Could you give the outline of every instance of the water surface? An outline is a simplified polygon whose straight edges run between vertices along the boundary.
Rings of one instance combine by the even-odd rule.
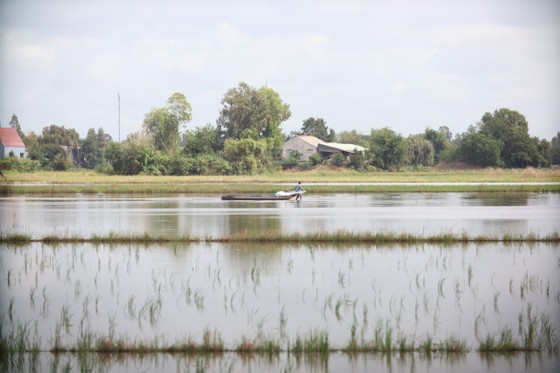
[[[67,197],[35,197],[21,196],[0,198],[0,216],[3,230],[22,232],[37,236],[48,234],[104,234],[112,232],[122,233],[179,234],[209,235],[219,237],[244,231],[309,232],[345,230],[406,232],[416,234],[435,234],[446,232],[460,233],[465,231],[472,235],[502,235],[506,233],[546,235],[557,231],[560,224],[560,193],[393,193],[389,194],[351,194],[305,195],[303,201],[251,202],[221,201],[220,196],[196,195],[177,195],[166,197],[95,195],[75,195]]]

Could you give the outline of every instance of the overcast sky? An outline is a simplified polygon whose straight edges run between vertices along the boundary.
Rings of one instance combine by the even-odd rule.
[[[154,1],[0,0],[0,122],[7,127],[13,112],[17,115],[24,132],[39,132],[47,125],[56,124],[75,129],[84,137],[88,129],[102,127],[118,141],[119,135],[118,93],[121,99],[121,139],[140,129],[145,114],[153,108],[164,106],[167,98],[176,91],[184,93],[192,106],[193,118],[189,128],[216,123],[224,94],[243,81],[256,88],[266,85],[279,93],[283,101],[291,106],[292,117],[282,125],[284,133],[299,129],[307,117],[323,118],[336,132],[354,129],[367,135],[372,128],[388,127],[405,136],[446,125],[455,134],[464,132],[486,113],[504,107],[519,111],[528,119],[530,135],[550,140],[560,129],[560,0],[376,1],[313,1],[309,0],[247,1]]]

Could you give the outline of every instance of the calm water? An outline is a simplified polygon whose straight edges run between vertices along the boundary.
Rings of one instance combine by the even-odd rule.
[[[465,231],[472,235],[501,235],[507,232],[525,234],[531,232],[545,235],[560,230],[560,194],[516,193],[414,193],[410,194],[356,194],[306,195],[301,203],[293,201],[269,202],[247,202],[221,201],[220,196],[183,195],[168,197],[134,197],[106,195],[79,195],[63,198],[41,197],[0,197],[0,217],[3,229],[27,233],[36,236],[54,233],[82,234],[118,232],[123,233],[160,233],[222,236],[246,230],[297,232],[333,231],[337,230],[409,232],[416,234],[428,234],[452,231],[458,233]]]
[[[555,372],[560,368],[558,355],[543,353],[485,356],[475,352],[480,340],[509,330],[514,340],[522,344],[533,321],[540,341],[544,340],[542,329],[550,323],[557,344],[560,328],[560,244],[425,245],[256,245],[236,244],[120,245],[47,245],[35,243],[23,246],[0,245],[0,311],[3,334],[14,335],[19,327],[28,328],[27,340],[48,351],[57,335],[63,345],[75,346],[84,334],[150,344],[168,344],[189,340],[200,342],[206,332],[219,337],[228,348],[234,348],[244,339],[275,340],[284,348],[296,339],[326,332],[331,348],[345,347],[352,338],[363,345],[374,340],[376,333],[386,336],[390,331],[394,345],[401,338],[418,345],[430,337],[435,343],[455,337],[465,342],[470,352],[459,355],[411,353],[403,354],[356,354],[331,353],[328,357],[289,354],[240,356],[232,353],[217,355],[186,355],[110,356],[42,353],[35,357],[28,355],[17,363],[24,370],[55,371],[91,368],[97,371],[121,372],[152,371],[234,371],[363,372],[383,370],[397,372]],[[473,234],[538,232],[544,234],[559,230],[559,194],[437,194],[344,195],[306,196],[303,202],[258,203],[222,202],[218,196],[179,196],[156,198],[96,195],[71,198],[14,197],[0,199],[2,230],[24,232],[37,236],[49,233],[160,232],[223,235],[246,229],[265,229],[289,232],[341,229],[428,232],[466,230]]]

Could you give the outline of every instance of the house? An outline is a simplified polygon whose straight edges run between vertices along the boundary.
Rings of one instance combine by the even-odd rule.
[[[339,153],[343,154],[345,156],[352,154],[356,151],[364,152],[366,148],[352,144],[344,144],[332,142],[325,142],[314,136],[304,135],[298,135],[285,143],[283,147],[282,156],[284,159],[289,157],[292,151],[296,151],[302,155],[300,159],[302,161],[308,161],[310,156],[317,152],[320,153],[323,158],[329,158],[332,154]]]
[[[317,152],[318,145],[325,143],[325,142],[314,136],[306,135],[298,135],[284,143],[282,151],[282,158],[285,159],[289,157],[293,151],[295,151],[301,154],[300,161],[308,161],[310,156]]]
[[[27,154],[25,145],[15,128],[0,128],[0,158],[4,158],[10,156],[10,153],[19,158],[23,158],[27,157]]]

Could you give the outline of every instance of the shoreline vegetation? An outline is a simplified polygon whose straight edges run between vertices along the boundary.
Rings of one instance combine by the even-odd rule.
[[[287,340],[286,336],[279,337],[259,335],[255,337],[242,336],[239,341],[227,346],[219,331],[206,328],[203,333],[201,342],[196,342],[192,337],[171,343],[160,337],[150,342],[140,342],[113,335],[98,335],[89,330],[82,330],[75,343],[64,344],[61,330],[57,330],[50,347],[42,346],[39,341],[32,341],[29,325],[21,325],[15,330],[11,330],[9,335],[0,337],[0,356],[7,358],[26,353],[42,353],[46,352],[55,354],[66,353],[113,353],[136,354],[159,353],[205,353],[278,354],[282,353],[322,355],[326,356],[330,353],[379,353],[383,354],[402,353],[423,353],[429,356],[433,353],[464,354],[472,352],[506,354],[536,352],[557,355],[559,351],[559,343],[554,337],[554,331],[550,325],[550,316],[542,315],[540,319],[536,318],[529,320],[533,329],[528,331],[518,339],[514,337],[511,329],[505,328],[497,335],[488,334],[478,341],[478,346],[469,347],[465,341],[454,335],[438,341],[429,336],[423,338],[402,336],[395,337],[395,330],[389,327],[376,326],[371,340],[359,335],[355,325],[351,328],[350,336],[345,346],[335,346],[330,342],[327,330],[311,330],[306,333],[299,334],[292,340]],[[0,319],[0,331],[2,326]]]
[[[560,234],[556,232],[546,235],[531,232],[526,234],[506,233],[499,235],[483,235],[473,236],[464,231],[460,233],[444,232],[437,234],[414,234],[404,232],[400,233],[387,231],[377,232],[356,232],[345,230],[333,232],[294,233],[268,232],[252,232],[246,231],[225,237],[203,236],[188,234],[175,236],[165,235],[151,235],[147,233],[116,233],[112,232],[104,235],[94,234],[87,236],[64,234],[65,235],[51,234],[35,238],[23,233],[0,232],[0,243],[19,244],[37,243],[50,244],[84,243],[101,244],[144,244],[189,243],[260,243],[293,244],[320,244],[324,243],[339,244],[419,244],[423,243],[436,244],[453,244],[520,243],[560,243]]]
[[[340,170],[326,167],[307,171],[292,172],[288,171],[268,174],[236,176],[151,176],[147,175],[127,176],[112,176],[85,170],[78,171],[21,173],[9,171],[4,173],[5,179],[0,182],[0,195],[20,194],[70,194],[75,193],[94,194],[98,193],[117,194],[121,193],[144,194],[171,194],[270,193],[292,187],[299,180],[310,193],[375,193],[398,192],[560,192],[560,170],[520,169],[441,170],[380,172],[364,173],[348,170]]]

